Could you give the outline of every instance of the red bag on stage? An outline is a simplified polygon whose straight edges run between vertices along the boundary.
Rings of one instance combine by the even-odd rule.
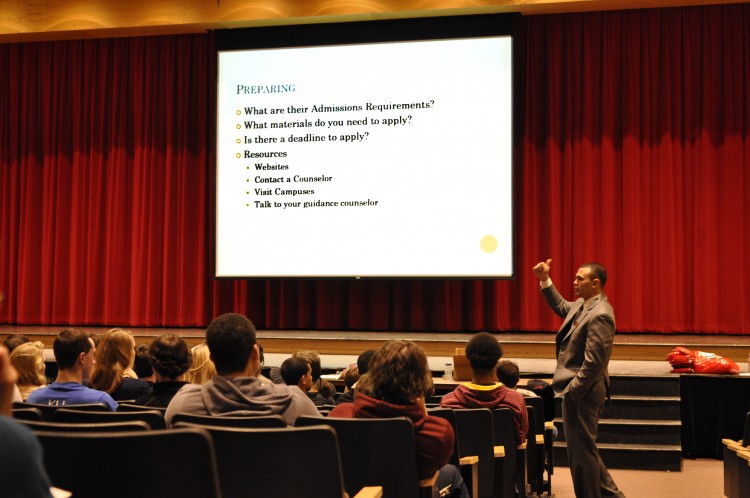
[[[698,351],[693,351],[683,347],[676,347],[667,355],[667,359],[673,367],[672,373],[722,374],[739,375],[739,366],[731,360],[715,354]]]

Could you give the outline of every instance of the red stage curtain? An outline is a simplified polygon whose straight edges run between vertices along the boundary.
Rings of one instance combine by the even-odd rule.
[[[213,57],[210,36],[200,35],[0,45],[0,84],[0,289],[7,297],[0,309],[0,322],[26,324],[127,324],[133,326],[202,326],[223,311],[246,312],[260,328],[410,331],[555,330],[560,322],[545,306],[530,268],[539,260],[553,257],[553,279],[569,298],[573,274],[581,261],[599,260],[609,268],[608,294],[615,307],[619,330],[750,334],[746,255],[750,230],[750,174],[745,172],[750,156],[750,5],[736,5],[526,17],[520,19],[516,48],[518,107],[516,189],[516,281],[369,281],[311,280],[211,281],[213,244]]]

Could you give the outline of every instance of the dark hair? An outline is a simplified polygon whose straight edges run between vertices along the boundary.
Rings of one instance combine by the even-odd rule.
[[[367,373],[369,369],[370,362],[372,358],[376,351],[375,349],[369,349],[360,354],[357,360],[357,366],[359,373],[359,375],[363,375]]]
[[[336,393],[336,389],[334,385],[327,381],[323,379],[321,379],[318,389],[318,392],[323,396],[332,400],[335,398]]]
[[[498,380],[510,388],[515,388],[520,380],[519,368],[517,364],[509,360],[503,360],[498,365],[496,371]]]
[[[304,358],[310,365],[312,369],[312,378],[313,382],[317,383],[320,378],[322,370],[321,362],[320,357],[318,353],[314,351],[298,351],[294,353],[295,358],[296,357]]]
[[[473,370],[483,372],[492,371],[497,365],[498,360],[503,356],[502,347],[494,336],[486,332],[482,332],[473,336],[466,345],[465,353]]]
[[[280,367],[280,373],[286,385],[298,385],[300,379],[305,376],[311,367],[307,360],[301,357],[293,356],[283,361]]]
[[[412,403],[418,398],[427,394],[433,389],[431,373],[428,367],[426,354],[422,348],[413,342],[404,340],[393,340],[387,342],[373,355],[368,373],[360,377],[357,391],[362,391],[375,398],[405,403]]]
[[[147,356],[154,370],[162,377],[169,379],[175,379],[186,373],[191,364],[191,358],[190,351],[186,342],[181,338],[173,334],[165,334],[155,339],[147,349]]]
[[[89,338],[85,333],[70,329],[67,329],[62,331],[54,341],[53,345],[53,349],[58,367],[58,371],[72,368],[76,363],[81,353],[88,353],[93,346]]]
[[[218,375],[224,375],[244,371],[246,367],[256,341],[256,331],[252,322],[244,315],[233,313],[225,313],[214,319],[209,325],[206,331],[206,341]]]
[[[590,272],[591,279],[599,279],[601,287],[603,289],[607,281],[607,272],[604,266],[599,263],[593,262],[588,262],[581,265],[580,268],[589,268]]]
[[[135,347],[135,356],[133,368],[138,378],[143,378],[150,377],[154,373],[149,359],[147,353],[150,345],[144,344],[140,344]]]
[[[12,334],[7,337],[3,342],[3,346],[7,348],[10,354],[17,346],[25,343],[30,342],[30,339],[24,335],[20,334]]]

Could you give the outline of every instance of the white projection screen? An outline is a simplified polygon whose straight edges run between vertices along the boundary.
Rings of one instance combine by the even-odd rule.
[[[513,117],[512,16],[488,15],[217,31],[216,237],[215,274],[217,278],[333,277],[338,278],[509,278],[513,276]]]

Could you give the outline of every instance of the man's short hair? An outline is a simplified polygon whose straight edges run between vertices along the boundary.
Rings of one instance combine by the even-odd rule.
[[[369,370],[370,362],[376,351],[375,349],[369,349],[360,354],[357,360],[357,365],[358,371],[360,376],[366,374]]]
[[[17,347],[22,344],[30,342],[30,339],[24,335],[20,334],[12,334],[7,337],[3,342],[3,346],[7,348],[10,354]]]
[[[519,368],[517,364],[509,360],[502,360],[498,365],[496,371],[498,380],[510,388],[516,388],[520,378]]]
[[[246,367],[256,341],[256,331],[252,322],[243,315],[235,313],[225,313],[212,321],[206,331],[206,342],[218,374],[223,375],[244,371]]]
[[[133,369],[139,379],[150,377],[154,372],[150,361],[148,358],[147,353],[149,348],[149,344],[138,344],[135,348],[135,355]]]
[[[482,332],[473,336],[469,341],[466,347],[465,352],[471,366],[472,370],[484,372],[491,371],[496,367],[498,361],[502,356],[503,352],[501,346],[494,336],[486,332]]]
[[[148,348],[147,353],[148,360],[155,371],[162,377],[170,379],[175,379],[186,373],[191,364],[191,358],[190,351],[186,342],[178,336],[173,334],[164,334],[153,341]]]
[[[604,266],[599,263],[593,262],[588,262],[581,265],[580,268],[588,268],[590,271],[590,275],[591,279],[599,279],[601,288],[603,289],[607,281],[607,272]]]
[[[280,367],[280,373],[286,385],[298,385],[300,379],[305,376],[311,367],[307,360],[301,357],[293,356],[283,361]]]
[[[92,344],[88,336],[82,332],[70,329],[66,329],[60,333],[53,343],[53,349],[58,367],[58,370],[65,370],[74,367],[81,353],[87,353],[92,348]]]
[[[312,378],[313,382],[317,382],[320,378],[322,371],[321,359],[318,353],[314,351],[296,351],[294,356],[302,358],[306,360],[310,364],[312,371]]]

